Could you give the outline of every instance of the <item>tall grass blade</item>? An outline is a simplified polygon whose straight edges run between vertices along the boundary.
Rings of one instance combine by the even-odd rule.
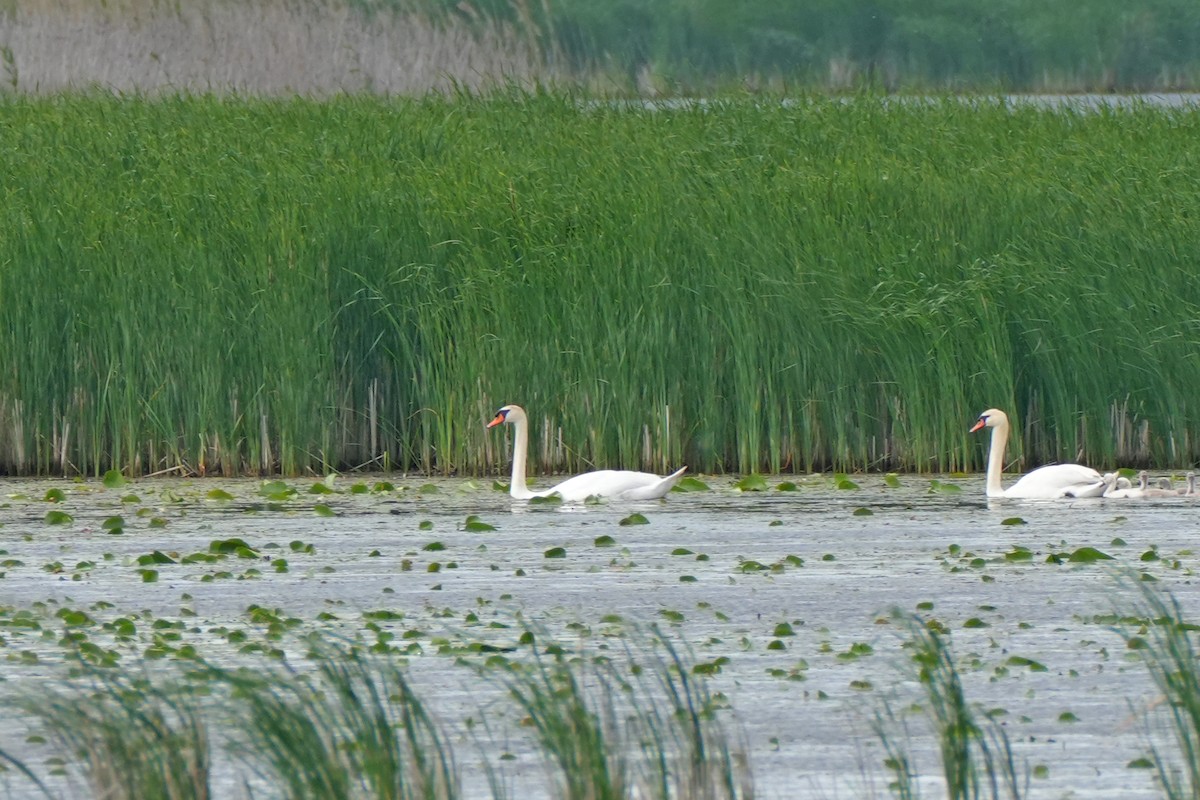
[[[241,672],[219,672],[233,691],[233,700],[245,720],[246,758],[267,773],[271,783],[291,798],[378,798],[382,800],[451,800],[459,795],[459,783],[453,753],[438,726],[409,685],[400,667],[385,658],[369,657],[356,648],[317,642],[311,654],[317,667],[311,675],[283,669],[258,675]]]
[[[1200,627],[1186,621],[1178,599],[1167,590],[1126,575],[1121,584],[1138,598],[1122,611],[1124,619],[1142,619],[1141,625],[1128,624],[1117,629],[1128,647],[1140,655],[1161,695],[1146,712],[1147,721],[1164,717],[1175,746],[1172,752],[1151,741],[1152,759],[1165,793],[1172,800],[1194,799],[1200,797],[1200,663],[1197,659],[1200,655],[1193,640]]]
[[[20,696],[17,701],[24,710],[38,720],[67,760],[79,759],[84,776],[93,797],[126,800],[161,798],[168,800],[208,800],[211,796],[211,759],[207,726],[194,699],[187,691],[160,687],[146,678],[132,678],[111,669],[86,669],[88,686],[67,684],[49,688],[40,685],[37,696]]]
[[[951,800],[979,800],[983,798],[1019,800],[1024,794],[1026,781],[1019,776],[1010,742],[1003,728],[982,715],[981,711],[968,702],[950,648],[943,636],[920,620],[897,611],[893,616],[904,625],[909,637],[908,644],[925,700],[923,707],[938,749],[947,798]],[[895,720],[888,712],[875,717],[874,726],[883,743],[887,759],[885,765],[894,775],[893,790],[897,797],[912,797],[914,790],[914,770],[902,743],[891,734],[888,726]]]

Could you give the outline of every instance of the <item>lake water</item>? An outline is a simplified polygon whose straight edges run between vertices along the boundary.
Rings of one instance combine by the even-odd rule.
[[[273,503],[259,494],[260,481],[141,481],[110,490],[98,482],[8,481],[1,516],[4,549],[0,601],[6,611],[0,669],[10,691],[36,691],[37,681],[59,680],[57,639],[6,625],[13,612],[27,608],[51,630],[60,608],[86,609],[98,622],[124,615],[186,622],[185,640],[208,659],[239,658],[214,627],[256,629],[246,610],[255,603],[345,636],[364,636],[364,612],[388,610],[405,615],[381,626],[419,633],[422,644],[443,637],[512,646],[520,630],[488,625],[521,616],[572,645],[587,648],[600,641],[609,614],[640,624],[659,623],[702,664],[727,659],[706,686],[730,700],[726,727],[747,750],[758,797],[888,797],[882,754],[870,723],[886,699],[898,709],[921,699],[892,609],[944,625],[969,699],[996,713],[1021,763],[1034,770],[1033,797],[1128,798],[1161,797],[1150,770],[1128,766],[1148,753],[1151,734],[1164,747],[1170,743],[1159,723],[1141,713],[1157,696],[1148,674],[1106,617],[1135,608],[1139,596],[1117,573],[1125,569],[1155,577],[1195,619],[1200,603],[1194,572],[1200,503],[1189,499],[1050,502],[986,501],[981,478],[945,479],[902,477],[894,488],[880,476],[853,476],[860,489],[837,489],[828,475],[797,479],[798,489],[740,492],[731,477],[703,477],[710,490],[671,494],[665,501],[561,507],[516,503],[486,481],[395,479],[395,491],[367,492],[377,478],[339,478],[332,494],[310,494],[314,479],[288,481],[298,494]],[[501,695],[428,645],[407,667],[426,704],[452,729]],[[156,582],[144,583],[138,558],[157,550],[178,560],[231,536],[243,539],[268,559],[158,564]],[[514,795],[547,796],[545,768],[521,758],[507,768]],[[933,745],[915,722],[912,745],[926,797],[939,796]],[[47,754],[25,744],[21,720],[8,714],[0,745],[36,761]],[[1046,559],[1092,546],[1115,560],[1071,565]],[[458,753],[467,786],[483,786],[466,748]],[[112,536],[102,525],[119,514],[125,532]],[[51,510],[71,514],[69,524],[46,524]],[[467,530],[469,514],[495,529]],[[125,657],[133,662],[148,642],[138,641]],[[37,664],[14,657],[27,650],[41,655]],[[60,503],[43,500],[51,488],[65,493]],[[269,561],[283,558],[289,571],[274,572]],[[635,511],[646,524],[621,525]],[[777,636],[780,623],[788,623],[795,635]],[[233,499],[208,499],[217,487]]]

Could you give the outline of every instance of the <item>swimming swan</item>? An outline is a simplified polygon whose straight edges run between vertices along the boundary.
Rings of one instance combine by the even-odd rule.
[[[558,494],[564,502],[581,502],[591,496],[625,500],[645,500],[661,498],[666,495],[686,471],[686,466],[665,477],[650,473],[620,470],[602,470],[585,473],[568,479],[549,489],[535,492],[526,487],[526,468],[528,441],[528,420],[524,409],[516,405],[506,405],[498,410],[496,415],[485,427],[490,428],[506,423],[515,426],[515,433],[510,494],[512,498],[522,500]]]
[[[1024,475],[1012,486],[1005,490],[1001,483],[1004,455],[1010,428],[1010,424],[1006,413],[996,409],[990,409],[983,412],[970,431],[974,432],[986,427],[992,428],[987,470],[986,494],[989,498],[998,497],[1035,499],[1099,497],[1105,492],[1107,485],[1100,473],[1093,469],[1077,464],[1061,464],[1042,467]]]

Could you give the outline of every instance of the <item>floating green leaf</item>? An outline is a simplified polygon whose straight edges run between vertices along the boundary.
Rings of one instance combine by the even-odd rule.
[[[1092,563],[1102,560],[1113,560],[1113,557],[1093,547],[1086,546],[1078,549],[1071,553],[1067,560],[1073,563]]]
[[[1018,526],[1027,524],[1025,519],[1018,517],[1009,517],[1001,521],[1001,525],[1008,526]]]
[[[594,546],[599,547],[611,547],[616,545],[616,541],[611,535],[602,535],[594,538]]]
[[[1021,666],[1028,667],[1033,672],[1047,672],[1048,670],[1046,666],[1034,660],[1020,656],[1013,655],[1009,657],[1006,662],[1009,666]]]
[[[103,484],[106,488],[113,489],[120,488],[128,484],[127,480],[118,469],[111,469],[105,472],[102,480]]]
[[[869,516],[874,515],[874,511],[869,508],[863,507],[859,507],[852,512],[854,516]]]
[[[759,492],[768,490],[768,486],[763,476],[756,474],[750,474],[737,481],[733,486],[738,490],[744,492]]]
[[[314,513],[318,516],[323,517],[332,517],[336,516],[335,512],[330,506],[323,504],[316,504],[313,508]]]
[[[618,521],[620,526],[643,525],[649,523],[649,520],[643,515],[636,512]]]
[[[58,510],[51,510],[45,515],[44,522],[48,525],[67,525],[73,522],[74,518],[69,513]]]
[[[548,559],[560,559],[566,557],[566,550],[562,547],[552,547],[544,552],[544,557]]]
[[[208,499],[218,501],[229,501],[234,499],[234,496],[229,492],[219,488],[216,488],[209,491],[206,496]]]
[[[673,487],[673,491],[687,492],[704,491],[709,491],[710,487],[705,483],[697,478],[690,476],[685,476]]]
[[[484,532],[497,530],[494,526],[484,522],[476,515],[469,515],[464,522],[464,529],[469,532]]]

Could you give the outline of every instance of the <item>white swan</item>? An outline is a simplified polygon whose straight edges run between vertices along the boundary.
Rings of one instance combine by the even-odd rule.
[[[1128,486],[1122,487],[1116,487],[1111,483],[1102,496],[1106,498],[1121,499],[1134,499],[1146,496],[1148,481],[1148,473],[1143,470],[1138,474],[1139,484],[1137,487]]]
[[[602,470],[585,473],[568,479],[547,490],[534,492],[526,487],[526,466],[528,442],[528,420],[524,409],[516,405],[506,405],[498,410],[497,415],[486,425],[489,429],[503,423],[513,424],[515,432],[510,496],[520,500],[557,495],[565,502],[581,502],[592,496],[626,500],[645,500],[661,498],[666,495],[686,471],[686,466],[665,477],[650,473],[620,470]]]
[[[1095,470],[1078,464],[1063,464],[1041,467],[1023,476],[1012,486],[1005,490],[1001,483],[1004,456],[1010,427],[1007,415],[998,409],[990,409],[983,412],[970,431],[974,432],[986,427],[992,428],[987,470],[986,493],[988,497],[999,497],[1037,499],[1095,497],[1102,496],[1108,485],[1101,474]]]
[[[1193,497],[1197,495],[1196,482],[1196,473],[1193,471],[1189,471],[1186,475],[1187,485],[1186,489],[1179,489],[1178,493],[1184,496]]]

